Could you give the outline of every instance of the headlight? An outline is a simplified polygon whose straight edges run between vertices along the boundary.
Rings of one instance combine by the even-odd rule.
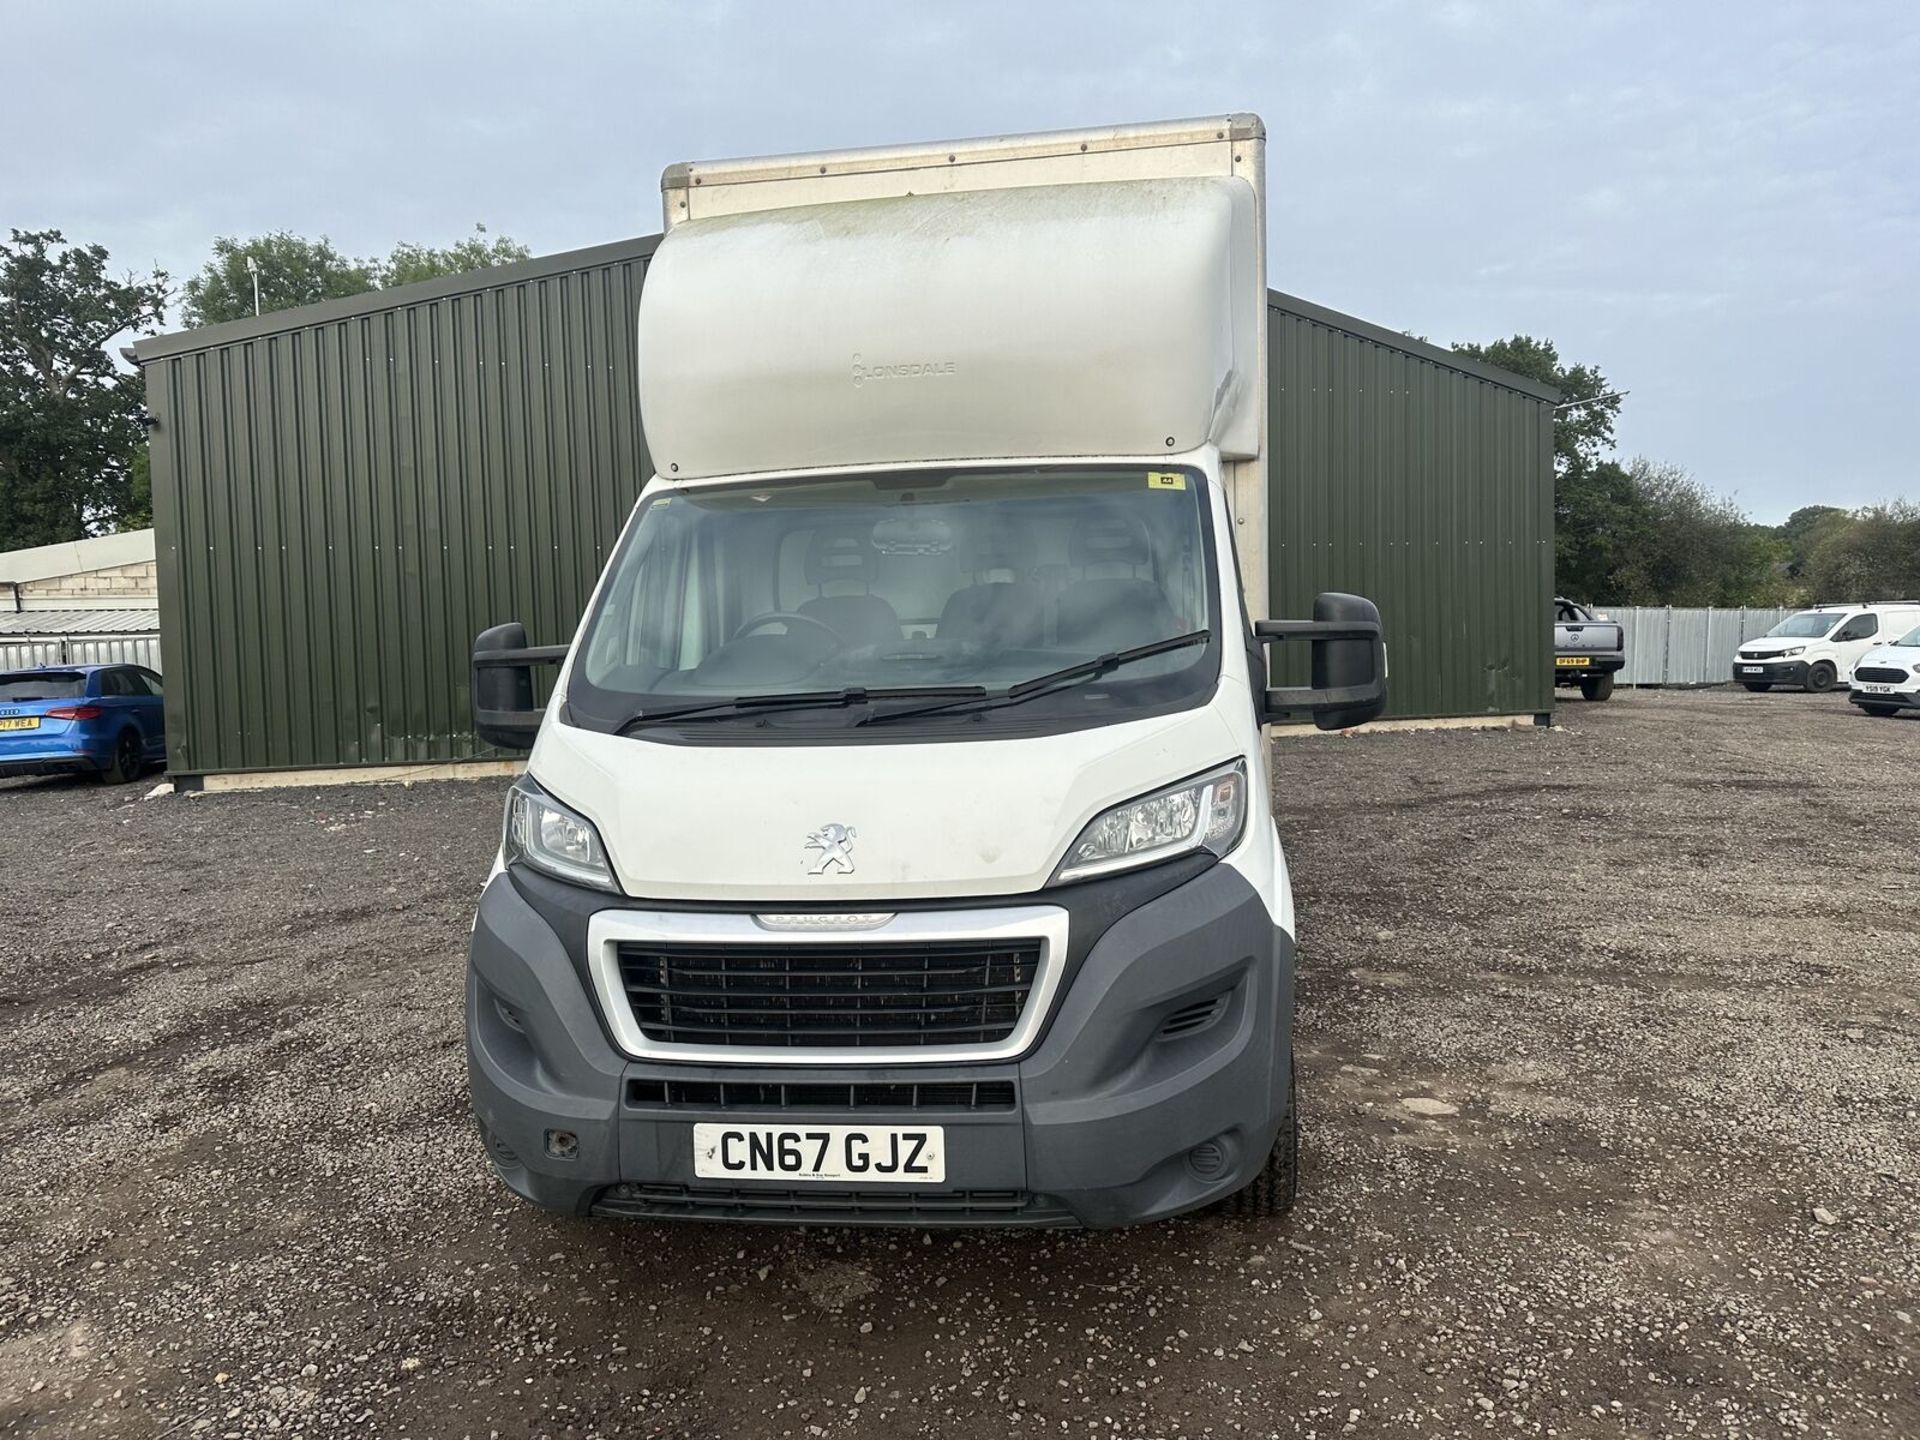
[[[1797,646],[1784,649],[1778,653],[1780,657],[1785,658],[1796,656],[1802,654],[1806,647],[1804,646]]]
[[[1051,883],[1059,884],[1137,867],[1204,848],[1222,857],[1238,842],[1245,824],[1247,776],[1243,760],[1103,812],[1085,827],[1067,852]]]
[[[555,800],[524,776],[508,791],[502,851],[508,864],[522,863],[558,879],[619,893],[604,848],[592,823]]]

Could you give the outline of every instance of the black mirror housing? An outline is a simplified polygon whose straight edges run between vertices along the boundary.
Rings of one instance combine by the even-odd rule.
[[[485,629],[475,640],[470,671],[470,693],[474,732],[487,744],[510,751],[531,749],[546,712],[535,704],[534,666],[559,663],[567,655],[567,646],[528,647],[525,626],[518,622],[510,622]]]
[[[1369,599],[1349,594],[1326,591],[1315,598],[1312,621],[1261,621],[1254,626],[1255,638],[1264,645],[1289,640],[1307,640],[1311,646],[1311,685],[1307,687],[1275,687],[1266,689],[1261,709],[1262,724],[1271,724],[1289,713],[1310,712],[1317,728],[1330,731],[1359,726],[1380,716],[1387,702],[1387,662],[1378,609]]]

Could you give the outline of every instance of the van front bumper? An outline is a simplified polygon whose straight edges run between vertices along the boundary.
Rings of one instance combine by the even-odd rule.
[[[1848,698],[1854,705],[1900,709],[1920,709],[1920,690],[1871,693],[1854,688],[1849,690]]]
[[[1110,923],[1053,1000],[1053,1013],[1025,1057],[993,1063],[768,1066],[635,1060],[617,1051],[562,937],[504,874],[487,886],[476,918],[468,969],[467,1036],[473,1106],[496,1173],[523,1198],[562,1213],[774,1222],[1118,1226],[1199,1208],[1246,1185],[1263,1166],[1291,1107],[1292,942],[1239,871],[1216,864]],[[697,1124],[942,1126],[947,1168],[942,1186],[877,1185],[858,1191],[830,1181],[715,1181],[694,1175],[693,1127]]]
[[[1746,661],[1736,658],[1732,667],[1732,680],[1742,684],[1779,684],[1802,688],[1806,687],[1810,666],[1803,660],[1781,661]]]

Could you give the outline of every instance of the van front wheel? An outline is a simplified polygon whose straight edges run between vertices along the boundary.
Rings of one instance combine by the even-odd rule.
[[[1262,1169],[1247,1186],[1221,1202],[1221,1210],[1230,1216],[1249,1218],[1270,1218],[1286,1214],[1292,1207],[1298,1191],[1298,1163],[1299,1131],[1295,1084],[1296,1069],[1290,1068],[1288,1116]]]
[[[1832,690],[1837,681],[1837,672],[1833,664],[1823,661],[1814,664],[1809,670],[1806,685],[1807,690],[1812,693],[1825,693]]]
[[[1771,686],[1767,683],[1743,682],[1744,688],[1750,692],[1757,693],[1761,693],[1770,690]]]

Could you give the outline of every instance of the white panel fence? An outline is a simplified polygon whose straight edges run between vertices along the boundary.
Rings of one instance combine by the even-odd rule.
[[[131,663],[160,672],[160,636],[152,634],[130,634],[113,636],[75,637],[51,637],[0,641],[0,670],[62,665]]]
[[[1680,686],[1730,683],[1735,650],[1744,642],[1763,634],[1795,611],[1786,609],[1739,609],[1611,606],[1601,605],[1594,608],[1623,627],[1628,663],[1616,679],[1623,685]]]

